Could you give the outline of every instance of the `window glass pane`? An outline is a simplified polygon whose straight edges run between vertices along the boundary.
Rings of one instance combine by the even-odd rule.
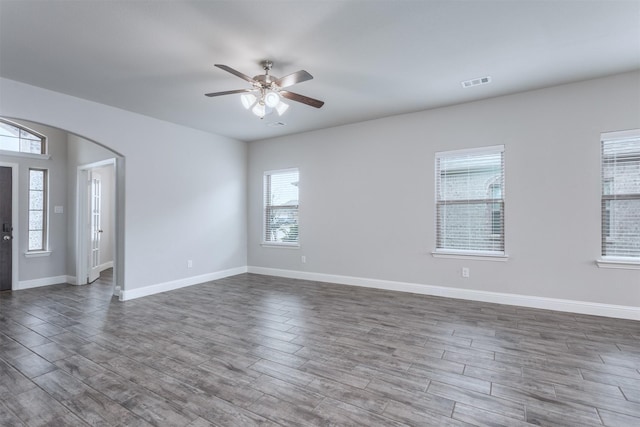
[[[19,129],[15,126],[5,122],[1,121],[0,122],[0,135],[3,136],[9,136],[14,138],[18,138],[19,136]]]
[[[40,191],[44,190],[44,171],[40,170],[30,170],[30,187],[29,185],[30,190],[40,190]]]
[[[38,140],[41,139],[37,136],[23,129],[20,129],[20,138],[23,139],[27,139]]]
[[[490,155],[443,158],[439,159],[440,181],[439,193],[438,195],[440,200],[463,200],[484,199],[487,195],[487,184],[499,180],[501,183],[502,169],[502,155],[499,153]]]
[[[297,241],[298,235],[298,212],[297,208],[273,208],[267,210],[267,229],[268,237],[267,241],[276,241],[293,242]]]
[[[29,214],[29,230],[42,230],[43,228],[43,212],[41,211],[30,211]]]
[[[627,161],[618,163],[615,165],[605,165],[604,169],[605,189],[605,195],[636,194],[640,194],[640,156],[637,161]]]
[[[22,139],[20,142],[21,145],[20,150],[21,152],[37,154],[42,154],[42,141],[38,140],[28,140]]]
[[[11,136],[1,135],[0,136],[0,150],[15,151],[19,151],[19,139]]]
[[[288,172],[271,175],[270,178],[271,183],[270,199],[269,201],[271,206],[282,205],[298,205],[298,172]]]
[[[502,237],[503,225],[501,211],[493,212],[493,204],[483,203],[470,203],[468,204],[448,204],[440,205],[438,210],[439,232],[440,240],[438,248],[461,250],[503,251]]]
[[[40,191],[30,191],[29,196],[29,210],[43,210],[44,208],[44,192]]]
[[[41,231],[29,231],[28,242],[28,250],[32,251],[33,250],[42,250],[44,249],[43,244],[43,232]]]
[[[612,200],[608,201],[607,217],[608,223],[608,228],[604,232],[603,256],[634,257],[640,257],[640,198],[628,200]]]
[[[31,141],[28,148],[24,151],[35,154],[44,154],[44,141],[40,140],[38,141]]]

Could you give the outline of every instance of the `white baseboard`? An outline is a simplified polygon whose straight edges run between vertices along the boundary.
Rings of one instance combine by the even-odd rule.
[[[226,270],[186,278],[147,286],[140,288],[128,290],[126,289],[122,290],[120,294],[120,300],[124,301],[169,291],[210,281],[248,272],[247,271],[247,267],[243,266]]]
[[[70,279],[73,278],[70,276],[62,275],[60,276],[48,277],[36,279],[21,281],[18,282],[18,286],[13,290],[21,290],[51,285],[71,283]]]
[[[114,264],[113,260],[108,262],[104,263],[99,266],[98,267],[99,271],[101,272],[109,268],[113,268]]]
[[[428,295],[460,299],[486,302],[583,314],[635,320],[640,320],[640,307],[615,305],[533,296],[484,291],[393,281],[300,271],[248,266],[247,271],[251,273],[348,285],[414,293]]]

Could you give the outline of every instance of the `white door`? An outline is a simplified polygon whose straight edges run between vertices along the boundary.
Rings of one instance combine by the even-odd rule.
[[[89,257],[88,282],[91,283],[99,278],[100,270],[100,242],[102,230],[101,227],[101,192],[102,188],[100,175],[96,172],[90,171],[89,188],[90,219],[89,224]]]

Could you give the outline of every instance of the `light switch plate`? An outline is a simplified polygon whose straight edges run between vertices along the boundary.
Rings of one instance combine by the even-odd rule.
[[[54,213],[58,214],[62,214],[63,212],[63,206],[55,206],[54,209]]]

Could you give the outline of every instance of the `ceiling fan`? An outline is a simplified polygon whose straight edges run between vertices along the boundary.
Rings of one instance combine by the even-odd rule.
[[[241,100],[246,109],[252,108],[252,112],[262,119],[267,114],[274,110],[280,115],[284,113],[289,106],[280,99],[283,98],[298,102],[317,108],[321,108],[325,102],[283,89],[298,83],[310,80],[314,77],[305,70],[298,71],[280,78],[273,77],[269,73],[273,65],[272,61],[266,60],[261,63],[266,74],[256,76],[252,78],[228,66],[220,64],[215,64],[216,67],[235,75],[250,83],[252,88],[210,93],[204,95],[210,97],[242,93]]]

